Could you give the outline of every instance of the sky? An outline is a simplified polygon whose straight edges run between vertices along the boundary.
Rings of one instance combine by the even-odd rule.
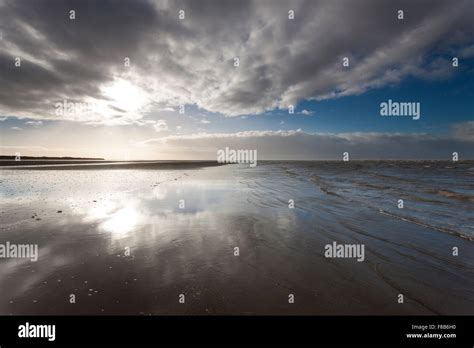
[[[100,157],[113,160],[134,159],[216,159],[216,151],[223,148],[257,150],[259,159],[341,159],[345,151],[354,159],[451,159],[454,151],[463,159],[474,159],[474,1],[344,0],[198,0],[114,1],[0,0],[0,154],[5,155]],[[381,116],[381,104],[390,101],[398,103],[417,103],[420,109],[420,116]]]

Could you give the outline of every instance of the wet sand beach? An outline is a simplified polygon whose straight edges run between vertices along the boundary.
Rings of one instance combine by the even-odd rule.
[[[183,314],[204,315],[290,314],[313,315],[400,315],[449,314],[472,315],[474,311],[474,271],[473,162],[452,163],[444,162],[280,162],[259,162],[255,169],[243,164],[219,165],[212,163],[174,163],[76,164],[67,166],[11,167],[0,169],[0,243],[39,244],[38,262],[27,259],[0,258],[0,315],[26,315],[82,314],[171,315]],[[335,242],[365,244],[365,260],[325,258],[325,245]],[[404,209],[397,208],[398,199],[404,199]],[[185,294],[185,303],[179,303],[179,294]],[[294,303],[288,303],[288,294],[294,294]],[[404,294],[404,303],[398,303],[398,294]],[[453,256],[453,247],[459,248],[459,256]],[[70,294],[75,294],[76,303],[70,303]],[[294,209],[289,208],[289,200],[294,200]]]

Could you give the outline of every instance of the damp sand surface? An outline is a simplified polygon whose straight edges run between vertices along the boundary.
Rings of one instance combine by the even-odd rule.
[[[245,165],[216,166],[211,163],[177,163],[73,164],[23,168],[11,166],[0,170],[0,243],[39,244],[38,262],[25,259],[0,259],[0,315],[111,314],[140,315],[288,315],[428,315],[433,314],[474,315],[474,273],[473,162],[327,162],[259,162],[255,169]],[[365,245],[365,260],[325,258],[324,247],[334,242]],[[185,304],[179,304],[179,294],[185,294]],[[398,294],[404,294],[404,304],[398,304]],[[403,210],[397,207],[398,199],[405,201]],[[295,303],[288,303],[288,294],[294,294]],[[453,247],[459,248],[459,256],[453,256]],[[294,209],[288,209],[289,200],[294,200]],[[75,295],[75,304],[70,303],[71,294]],[[235,256],[235,247],[239,247],[239,256]]]

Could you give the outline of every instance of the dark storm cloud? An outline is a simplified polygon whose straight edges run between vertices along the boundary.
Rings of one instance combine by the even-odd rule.
[[[118,1],[0,0],[0,28],[2,35],[0,58],[0,114],[46,118],[57,117],[52,112],[51,103],[57,100],[107,99],[102,87],[118,78],[127,79],[147,94],[148,102],[159,108],[174,107],[179,104],[195,104],[203,109],[228,115],[256,113],[275,108],[284,108],[304,99],[321,99],[360,94],[369,89],[396,83],[409,76],[424,78],[444,78],[451,73],[449,58],[441,56],[433,60],[433,52],[460,52],[460,56],[472,56],[474,52],[465,49],[473,40],[472,1],[383,1],[377,0],[343,1],[282,1],[278,0],[234,1],[203,0],[195,1]],[[14,57],[22,57],[21,70],[14,66]],[[351,66],[342,68],[342,57],[349,57]],[[131,69],[124,69],[124,57],[130,57]],[[404,10],[404,21],[397,20],[398,9]],[[178,10],[185,10],[185,20],[178,20]],[[288,10],[295,10],[295,20],[288,20]],[[69,20],[69,10],[76,11],[76,20]],[[233,66],[235,56],[240,59],[240,67]]]
[[[46,101],[65,97],[75,100],[88,96],[101,97],[99,87],[102,83],[112,80],[115,67],[122,65],[124,57],[138,51],[141,40],[146,40],[146,33],[156,22],[154,7],[143,1],[97,1],[93,2],[81,1],[59,1],[55,0],[35,1],[3,1],[0,10],[0,20],[3,37],[3,49],[0,57],[2,86],[0,92],[1,104],[9,106],[12,112],[43,111]],[[20,70],[13,65],[15,57],[22,57]],[[69,19],[69,10],[77,11],[75,21]]]

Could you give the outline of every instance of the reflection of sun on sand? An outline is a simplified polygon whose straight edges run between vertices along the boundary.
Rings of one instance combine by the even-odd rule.
[[[112,232],[115,235],[121,235],[129,232],[135,227],[139,220],[139,215],[137,211],[130,207],[126,207],[119,210],[115,212],[110,216],[108,217],[106,221],[101,224],[101,226],[104,230]]]

